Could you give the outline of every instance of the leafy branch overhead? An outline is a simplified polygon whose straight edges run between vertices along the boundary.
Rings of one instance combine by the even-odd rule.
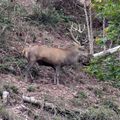
[[[108,22],[108,24],[106,28],[105,29],[105,36],[107,40],[110,40],[115,42],[119,44],[120,44],[120,39],[119,41],[120,37],[119,35],[120,31],[120,21],[119,23],[120,15],[120,2],[119,0],[115,1],[111,0],[93,0],[92,4],[92,8],[97,12],[97,16],[100,20],[101,19],[105,18]]]

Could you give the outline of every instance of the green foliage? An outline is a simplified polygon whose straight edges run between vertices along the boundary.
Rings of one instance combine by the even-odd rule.
[[[112,80],[111,83],[112,83],[114,87],[116,87],[120,88],[120,61],[119,56],[112,55],[104,58],[100,58],[94,59],[91,61],[91,65],[87,68],[87,70],[90,74],[95,75],[98,79],[103,80],[110,80],[108,81]],[[108,27],[104,29],[106,30],[104,32],[106,33],[104,38],[96,38],[97,45],[98,44],[102,46],[104,46],[105,42],[110,39],[110,40],[114,40],[115,38],[117,41],[119,30],[118,26],[119,23],[116,19],[116,25],[115,22],[111,21],[114,19],[110,19],[110,22]],[[99,4],[98,5],[99,7]]]
[[[120,24],[119,19],[120,21],[120,1],[118,0],[119,1],[111,0],[92,0],[92,4],[94,11],[95,9],[97,13],[97,17],[101,19],[105,18],[106,19],[109,21],[108,26],[108,30],[106,34],[107,41],[108,40],[112,40],[120,43],[120,42],[119,38],[120,39],[119,35],[120,31]]]
[[[4,108],[6,107],[3,107],[1,104],[0,107],[0,118],[2,118],[4,120],[11,120],[9,119],[13,120],[10,118],[8,111]]]
[[[34,92],[35,91],[35,87],[33,85],[29,85],[31,86],[28,86],[27,91],[30,92]]]
[[[112,110],[102,107],[100,107],[96,109],[97,108],[91,108],[93,107],[89,108],[87,112],[81,115],[81,120],[119,120],[119,116]]]
[[[6,107],[0,104],[0,119],[3,120],[22,120],[24,119],[20,117],[15,115],[15,113],[13,113],[9,108],[7,111],[7,108],[4,108]]]
[[[11,34],[8,34],[10,33],[8,32],[13,30],[13,28],[17,28],[18,24],[15,24],[16,20],[18,23],[20,19],[22,20],[25,15],[26,17],[27,12],[26,11],[23,7],[24,6],[22,6],[17,3],[14,4],[14,2],[12,2],[9,0],[0,0],[0,47],[4,48],[8,48],[7,44],[12,41],[9,40],[11,40],[10,37],[11,39]]]
[[[54,8],[41,9],[39,6],[34,6],[33,10],[33,14],[29,16],[27,17],[29,18],[25,18],[30,21],[34,24],[38,24],[37,25],[41,24],[54,26],[58,23],[63,22],[69,22],[70,18],[71,19],[69,16],[65,16],[63,12],[55,10]]]
[[[10,6],[8,1],[0,1],[1,4],[0,9],[1,13],[0,11],[0,24],[10,24],[11,23],[10,16],[9,17],[10,13],[9,14],[10,11],[8,10],[12,9]]]
[[[18,16],[24,16],[28,13],[27,12],[24,8],[24,7],[16,3],[15,5],[12,1],[11,3],[10,0],[1,0],[0,3],[0,25],[8,25],[12,24],[12,21],[13,17],[20,15]]]
[[[14,13],[16,16],[20,16],[22,18],[26,17],[26,16],[28,13],[25,8],[25,7],[21,5],[16,3],[14,7]]]
[[[87,96],[85,92],[79,91],[76,96],[76,98],[85,99],[87,98]]]
[[[0,59],[1,63],[0,64],[0,72],[5,73],[11,72],[9,73],[17,74],[19,70],[20,73],[19,69],[22,70],[25,68],[26,62],[23,58],[20,58],[16,56],[17,57],[13,56],[8,56],[10,55],[2,57]]]
[[[10,92],[17,94],[19,93],[18,90],[19,89],[15,86],[10,84],[6,84],[3,86],[3,90],[4,89]]]
[[[117,114],[120,113],[120,111],[119,106],[112,101],[110,100],[105,100],[103,103],[103,105],[107,106],[106,107],[111,109],[115,111]]]
[[[116,23],[111,21],[110,23],[109,21],[108,31],[106,36],[108,40],[113,40],[114,41],[120,38],[117,36],[119,35],[120,29],[119,27],[120,25],[119,23]]]
[[[120,88],[120,81],[114,81],[112,84],[114,87],[119,88]]]
[[[101,90],[97,88],[94,90],[95,97],[96,96],[98,97],[101,98],[103,94]]]
[[[108,40],[105,36],[104,38],[102,37],[100,38],[96,38],[96,42],[98,46],[99,45],[103,47],[105,44],[105,42]]]
[[[88,66],[86,70],[92,75],[95,75],[98,79],[103,80],[111,80],[119,82],[120,80],[120,60],[113,55],[110,55],[104,58],[97,58],[92,60],[90,66]]]
[[[57,116],[56,116],[52,119],[55,120],[61,120],[61,117]]]
[[[79,91],[76,95],[71,101],[73,105],[78,107],[79,106],[87,106],[83,104],[85,103],[84,102],[87,98],[87,96],[85,92],[81,91]]]
[[[118,0],[119,1],[109,0],[92,0],[92,3],[93,9],[94,7],[99,14],[98,15],[99,17],[103,17],[104,15],[105,18],[114,19],[114,17],[118,17],[117,16],[120,11],[119,8],[120,10],[120,1]]]
[[[13,93],[18,94],[18,88],[15,86],[13,85],[9,88],[11,89]]]
[[[28,62],[25,60],[27,59],[25,59],[20,56],[17,56],[13,55],[15,56],[9,55],[7,55],[0,58],[0,72],[3,73],[8,74],[6,73],[11,73],[11,74],[24,76],[24,71],[26,70],[26,66]],[[33,68],[29,71],[31,71],[31,75],[35,78],[39,77],[38,76],[38,71],[36,67],[37,66],[33,66]]]

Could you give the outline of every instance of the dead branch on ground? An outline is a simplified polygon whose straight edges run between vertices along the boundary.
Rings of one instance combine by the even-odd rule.
[[[37,100],[33,97],[28,97],[23,95],[22,98],[24,102],[30,103],[35,105],[39,105],[40,106],[45,110],[52,113],[53,114],[59,114],[65,116],[71,117],[72,119],[72,117],[77,118],[78,118],[78,116],[82,113],[84,112],[79,109],[71,110],[70,110],[66,108],[62,109],[58,106],[54,105],[53,103],[49,103],[42,100]]]

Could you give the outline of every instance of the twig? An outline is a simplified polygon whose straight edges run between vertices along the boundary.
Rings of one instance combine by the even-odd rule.
[[[8,26],[3,26],[2,33],[1,31],[0,36],[4,33]]]

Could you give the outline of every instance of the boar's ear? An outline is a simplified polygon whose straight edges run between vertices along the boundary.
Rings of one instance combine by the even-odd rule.
[[[23,56],[27,58],[28,58],[28,54],[29,54],[28,48],[24,48],[22,51],[21,55],[22,53],[22,57]]]
[[[21,53],[22,56],[26,55],[25,54],[25,50],[23,49]]]

